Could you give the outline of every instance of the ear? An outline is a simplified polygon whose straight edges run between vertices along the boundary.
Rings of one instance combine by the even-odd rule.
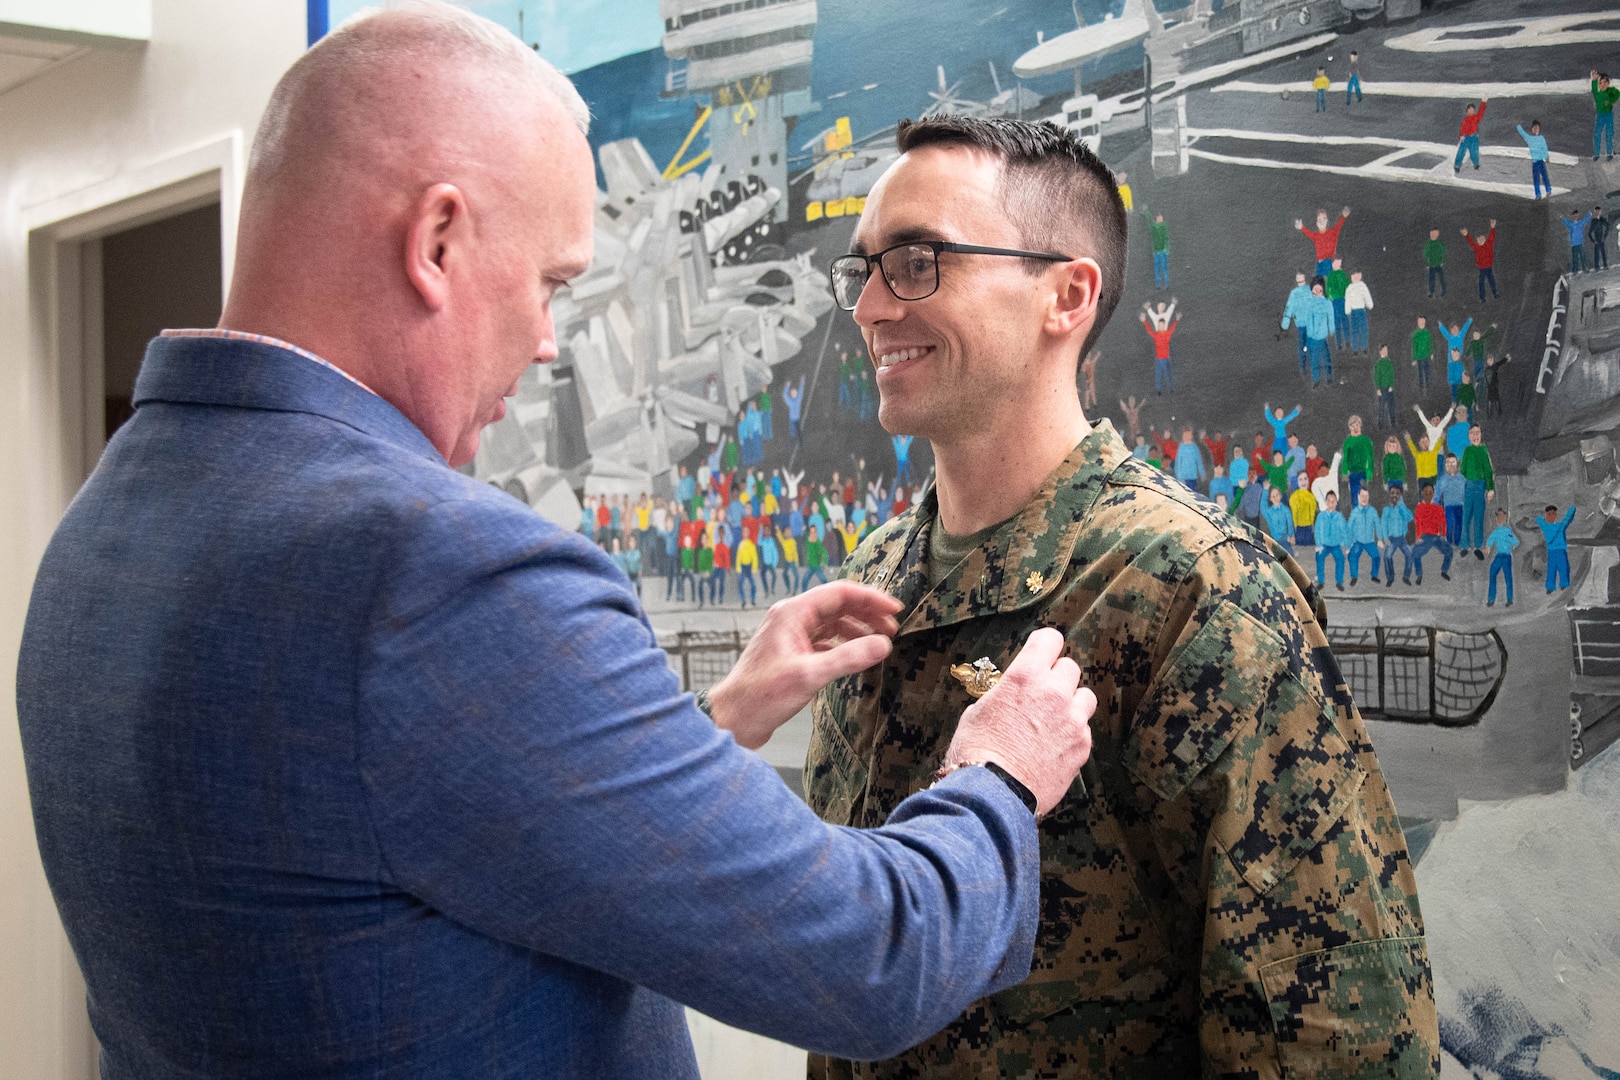
[[[1067,337],[1082,329],[1089,331],[1096,318],[1102,283],[1102,272],[1096,261],[1090,258],[1080,258],[1056,267],[1057,281],[1043,329],[1055,337]]]
[[[425,190],[410,211],[405,241],[404,266],[407,277],[429,311],[438,312],[449,302],[452,270],[458,267],[470,238],[468,209],[464,194],[454,184],[438,183]]]

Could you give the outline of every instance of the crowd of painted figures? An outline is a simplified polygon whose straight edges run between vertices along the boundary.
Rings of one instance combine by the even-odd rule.
[[[1514,603],[1513,558],[1523,530],[1538,529],[1547,553],[1546,591],[1569,587],[1566,531],[1575,508],[1539,507],[1516,522],[1509,508],[1496,504],[1496,472],[1474,409],[1459,402],[1446,413],[1427,416],[1414,405],[1423,434],[1388,434],[1377,449],[1359,414],[1348,417],[1346,437],[1325,459],[1315,443],[1303,445],[1290,429],[1304,409],[1265,406],[1251,446],[1236,432],[1211,434],[1184,424],[1178,438],[1172,429],[1140,431],[1140,406],[1123,402],[1136,457],[1167,472],[1226,511],[1261,528],[1296,558],[1313,551],[1318,585],[1326,587],[1326,563],[1333,562],[1334,588],[1357,587],[1364,556],[1369,566],[1367,581],[1394,587],[1398,555],[1403,586],[1422,585],[1424,556],[1438,555],[1441,577],[1450,581],[1454,559],[1472,554],[1481,562],[1491,555],[1487,604],[1496,604],[1498,579],[1504,580],[1506,604]]]
[[[748,607],[825,582],[870,531],[904,510],[923,493],[921,486],[913,486],[909,468],[910,437],[896,437],[897,472],[892,482],[886,475],[869,478],[864,460],[848,475],[835,471],[827,479],[807,484],[803,470],[726,467],[724,443],[694,471],[681,466],[673,498],[654,498],[648,494],[587,497],[582,505],[579,529],[607,550],[641,592],[643,575],[663,578],[664,600],[706,606],[727,604],[728,587],[738,606]]]

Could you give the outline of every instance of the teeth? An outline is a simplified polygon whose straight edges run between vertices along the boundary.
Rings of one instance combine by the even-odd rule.
[[[914,359],[923,355],[929,351],[930,347],[915,347],[882,354],[879,359],[879,366],[887,367],[905,360]]]

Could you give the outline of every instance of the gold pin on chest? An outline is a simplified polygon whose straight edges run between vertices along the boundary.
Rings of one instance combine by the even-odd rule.
[[[981,697],[997,684],[1002,674],[988,657],[982,657],[971,664],[955,664],[950,667],[950,672],[964,687],[970,697],[977,699]]]

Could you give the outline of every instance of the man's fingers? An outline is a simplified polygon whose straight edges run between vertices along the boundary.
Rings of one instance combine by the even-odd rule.
[[[817,640],[833,639],[850,640],[860,637],[876,634],[892,637],[898,632],[898,622],[891,616],[885,616],[869,622],[851,615],[844,615],[831,625],[818,628]]]
[[[1071,657],[1064,656],[1059,658],[1052,668],[1053,674],[1059,678],[1064,691],[1071,693],[1079,686],[1081,671],[1079,665]]]
[[[848,641],[806,658],[802,670],[815,690],[838,678],[863,671],[884,659],[892,649],[890,638],[880,635],[869,635]]]
[[[837,581],[818,586],[805,593],[802,598],[807,604],[812,623],[816,626],[824,626],[843,616],[852,616],[875,626],[885,617],[891,618],[901,610],[901,602],[888,594],[870,587],[847,581]]]
[[[1042,627],[1032,632],[1010,665],[1008,673],[1027,667],[1036,673],[1050,670],[1057,659],[1062,655],[1065,642],[1062,634],[1055,629]]]
[[[1072,697],[1070,703],[1070,718],[1079,723],[1088,724],[1097,707],[1097,700],[1093,691],[1088,688],[1080,687]],[[1089,734],[1087,740],[1089,745]]]

